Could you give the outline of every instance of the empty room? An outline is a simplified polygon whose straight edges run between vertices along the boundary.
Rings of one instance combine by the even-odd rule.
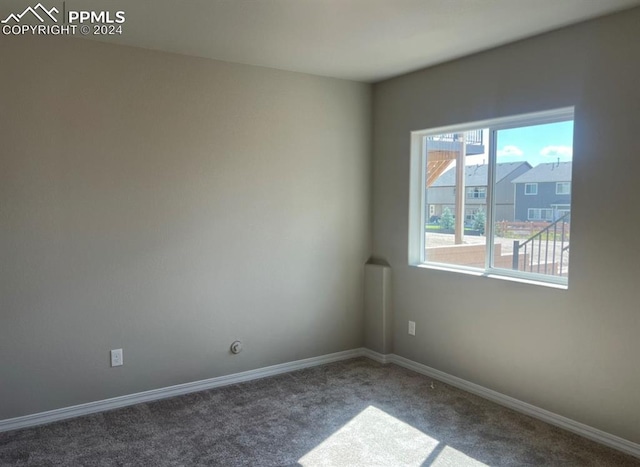
[[[0,3],[0,316],[0,466],[640,466],[640,260],[640,189],[640,0],[10,0]]]

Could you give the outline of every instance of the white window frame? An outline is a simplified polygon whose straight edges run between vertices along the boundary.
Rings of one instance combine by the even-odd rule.
[[[485,200],[486,196],[487,188],[485,187],[471,186],[472,187],[467,187],[467,190],[466,199],[474,199]],[[479,196],[474,196],[477,195]]]
[[[563,182],[556,182],[556,189],[555,191],[556,195],[570,195],[571,193],[571,182],[569,181],[565,181]],[[565,192],[559,189],[560,186],[568,186],[568,191]]]
[[[568,278],[530,272],[526,272],[493,267],[494,250],[493,239],[493,222],[495,207],[494,199],[495,181],[495,168],[497,159],[496,132],[505,129],[575,120],[574,106],[554,110],[466,123],[411,132],[409,219],[408,262],[411,266],[442,270],[471,273],[488,277],[509,278],[542,285],[547,285],[566,289],[568,285]],[[485,265],[484,269],[443,263],[429,262],[425,259],[426,170],[427,156],[425,137],[447,133],[454,133],[489,128],[489,164],[486,203],[486,243]]]
[[[554,208],[528,208],[527,219],[533,221],[552,221],[554,217]],[[549,215],[546,217],[542,215],[543,211]],[[531,215],[532,212],[537,212],[537,215]]]
[[[524,190],[524,194],[527,196],[533,196],[538,194],[538,184],[537,182],[535,183],[525,183]],[[527,188],[529,187],[533,187],[534,188],[533,192],[527,192]]]
[[[571,212],[571,205],[569,204],[553,204],[551,205],[554,210],[555,217],[556,219],[561,217]]]

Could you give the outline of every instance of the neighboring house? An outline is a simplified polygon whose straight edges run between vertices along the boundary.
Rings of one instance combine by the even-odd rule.
[[[571,201],[571,178],[572,162],[555,162],[540,164],[512,181],[515,187],[515,221],[553,221],[570,211]]]
[[[504,220],[513,221],[515,201],[512,181],[531,169],[531,165],[526,162],[513,162],[511,163],[500,163],[496,165],[496,188],[495,192],[496,202],[495,217],[497,221]],[[488,164],[470,165],[465,167],[465,219],[470,221],[478,210],[487,211],[486,200],[488,173]],[[455,199],[456,171],[454,166],[442,174],[427,190],[428,219],[434,216],[440,217],[445,207],[449,208],[451,212],[455,213]]]

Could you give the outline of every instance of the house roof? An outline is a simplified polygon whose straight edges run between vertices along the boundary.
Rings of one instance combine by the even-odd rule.
[[[465,166],[465,186],[486,186],[488,178],[488,164],[470,165]],[[498,163],[496,166],[496,184],[515,170],[524,165],[531,167],[527,162],[510,162],[508,163]],[[444,187],[456,185],[456,172],[454,166],[442,174],[430,187]]]
[[[571,181],[571,176],[572,162],[554,162],[552,163],[544,163],[540,164],[516,178],[511,183],[533,183],[556,182]]]

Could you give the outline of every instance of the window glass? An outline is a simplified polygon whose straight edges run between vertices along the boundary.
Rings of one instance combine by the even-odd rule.
[[[484,267],[486,254],[485,224],[486,220],[486,199],[488,176],[488,166],[482,128],[458,133],[440,134],[425,137],[424,141],[426,160],[426,203],[429,207],[429,214],[425,228],[425,248],[424,255],[426,261],[470,267]],[[457,193],[467,194],[461,200]]]
[[[556,185],[556,194],[570,194],[571,190],[571,183],[569,182],[558,182]]]
[[[573,134],[573,121],[558,122],[499,130],[495,132],[498,165],[504,160],[516,160],[526,163],[530,168],[511,181],[514,195],[514,213],[512,218],[503,220],[497,215],[494,231],[493,267],[562,278],[567,278],[569,266],[570,201],[564,195],[570,193],[573,152],[572,148]],[[515,148],[510,156],[502,155],[500,149],[508,146]],[[501,195],[496,195],[496,207]]]
[[[411,204],[420,207],[421,213],[411,212],[411,225],[419,228],[420,235],[410,237],[410,260],[412,264],[443,265],[520,277],[532,276],[539,280],[566,284],[569,270],[569,250],[571,211],[571,179],[573,156],[573,108],[484,122],[486,126],[463,125],[441,132],[433,131],[413,132],[415,145],[412,154],[412,200],[416,200],[414,170],[420,166],[421,193],[419,202]]]

